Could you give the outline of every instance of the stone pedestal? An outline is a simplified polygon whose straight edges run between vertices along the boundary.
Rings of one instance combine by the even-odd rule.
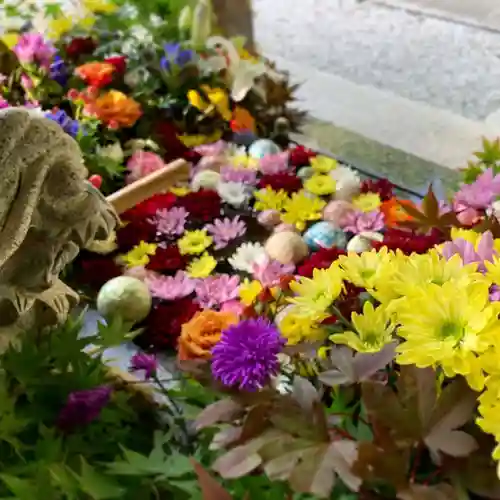
[[[252,11],[251,0],[212,0],[214,11],[217,18],[218,25],[225,36],[229,37],[240,36],[244,36],[247,40],[246,48],[251,51],[254,49],[253,22],[253,15]]]

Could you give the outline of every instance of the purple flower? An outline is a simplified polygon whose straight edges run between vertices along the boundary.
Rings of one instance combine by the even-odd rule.
[[[342,222],[342,229],[347,232],[358,234],[363,232],[376,231],[381,231],[384,227],[384,217],[383,213],[377,210],[369,212],[363,212],[357,210],[346,214]]]
[[[253,277],[260,282],[265,287],[272,287],[278,285],[282,276],[291,274],[296,267],[292,264],[281,264],[280,262],[267,258],[262,262],[255,263],[253,267]]]
[[[56,55],[54,58],[54,60],[50,66],[50,78],[62,86],[65,86],[68,81],[69,77],[69,72],[67,67],[64,61],[60,56]]]
[[[227,218],[221,219],[216,219],[212,224],[208,224],[204,227],[212,237],[214,241],[214,248],[217,250],[224,248],[233,240],[244,235],[246,232],[246,226],[245,222],[240,220],[238,215],[232,219]]]
[[[107,405],[110,399],[112,391],[111,387],[107,386],[102,386],[87,390],[76,391],[69,394],[66,404],[59,414],[57,421],[57,425],[63,432],[71,432],[75,427],[87,425],[98,418],[103,407]]]
[[[72,137],[75,138],[80,130],[80,125],[78,121],[71,118],[67,114],[64,110],[58,110],[54,112],[49,112],[45,114],[45,117],[50,119],[58,123],[65,132]]]
[[[194,52],[189,49],[182,49],[180,43],[168,43],[164,45],[165,56],[161,58],[160,64],[162,69],[169,72],[172,70],[172,64],[173,64],[181,68],[189,63],[193,58]]]
[[[271,175],[288,171],[289,152],[286,152],[279,153],[265,156],[260,160],[259,170],[265,175]]]
[[[478,177],[474,183],[462,185],[460,189],[454,196],[454,207],[456,211],[460,212],[469,208],[478,209],[487,209],[500,194],[500,175],[494,176],[492,169],[488,169]]]
[[[241,390],[255,391],[264,386],[269,382],[271,376],[276,375],[279,371],[278,355],[286,343],[277,328],[264,318],[257,318],[242,321],[236,325],[230,327],[223,331],[220,340],[212,350],[211,370],[214,377],[228,387],[238,386]]]
[[[237,298],[239,294],[239,289],[240,279],[238,275],[231,276],[224,274],[223,275],[210,277],[198,281],[195,288],[198,303],[205,309],[209,309],[223,305],[225,303]]]
[[[221,180],[225,182],[233,182],[240,183],[248,185],[256,185],[257,181],[257,172],[253,170],[245,168],[241,168],[230,166],[226,166],[221,168],[220,174],[221,176]]]
[[[143,353],[136,353],[131,359],[130,370],[131,372],[140,371],[144,371],[144,375],[145,381],[155,376],[157,369],[157,360],[155,355],[150,355]]]
[[[156,297],[165,300],[175,300],[186,297],[194,291],[195,287],[195,282],[183,271],[179,271],[173,276],[164,276],[154,273],[152,273],[147,276],[145,281],[148,286],[153,297]]]
[[[492,262],[497,253],[494,248],[494,240],[493,235],[490,231],[486,231],[481,237],[477,245],[477,250],[474,245],[474,244],[461,238],[458,238],[447,242],[443,245],[441,253],[448,261],[453,255],[458,254],[461,258],[464,265],[474,263],[478,263],[478,271],[485,273],[486,269],[484,262],[488,261]]]
[[[43,69],[49,69],[51,61],[56,51],[53,45],[49,42],[45,42],[43,36],[38,33],[25,33],[19,37],[18,43],[14,46],[13,51],[17,56],[21,63],[38,63]]]
[[[165,236],[173,236],[183,234],[186,221],[189,214],[184,207],[173,207],[170,209],[161,209],[156,212],[156,217],[149,222],[154,223],[158,232]]]
[[[489,290],[489,298],[491,302],[495,302],[500,301],[500,287],[497,285],[491,285],[490,289]]]

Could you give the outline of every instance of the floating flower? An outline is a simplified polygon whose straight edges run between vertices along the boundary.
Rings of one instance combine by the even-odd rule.
[[[262,189],[263,188],[269,187],[275,191],[284,191],[288,193],[298,192],[302,187],[302,182],[300,178],[295,175],[285,172],[280,173],[272,174],[262,176],[258,183],[258,187]]]
[[[415,208],[415,204],[408,200],[402,200],[395,198],[391,198],[391,199],[382,203],[380,207],[380,211],[384,214],[384,218],[386,226],[390,228],[397,227],[399,223],[411,220],[411,215],[410,217],[403,207],[407,206],[411,208]]]
[[[226,152],[228,148],[228,143],[220,139],[219,141],[207,144],[204,144],[197,147],[195,149],[196,152],[203,156],[223,156]]]
[[[279,371],[279,364],[278,355],[282,350],[286,342],[274,325],[262,318],[244,320],[223,330],[219,341],[212,350],[212,359],[211,366],[213,377],[228,387],[237,387],[241,390],[250,391],[255,391],[265,386]]]
[[[17,43],[12,49],[21,63],[34,63],[39,65],[45,69],[49,69],[52,59],[56,53],[56,49],[50,42],[46,42],[41,34],[37,33],[23,33],[18,39]]]
[[[438,244],[442,242],[443,236],[439,230],[434,230],[428,234],[418,234],[412,231],[389,228],[384,231],[382,242],[373,241],[372,244],[373,248],[378,249],[385,247],[391,251],[399,250],[408,256],[413,253],[422,254],[426,252]]]
[[[185,208],[190,215],[190,219],[197,220],[204,222],[208,222],[220,215],[221,209],[221,199],[218,193],[214,191],[202,189],[196,192],[190,193],[178,200],[177,205]]]
[[[321,212],[326,205],[326,202],[316,197],[309,197],[303,190],[297,193],[294,193],[290,199],[285,202],[283,208],[284,212],[281,217],[283,222],[287,224],[294,225],[299,231],[303,231],[306,227],[306,223],[311,221],[320,220],[322,216]]]
[[[244,148],[241,150],[236,150],[233,155],[229,158],[229,162],[233,165],[237,167],[243,168],[247,168],[253,170],[258,170],[259,166],[259,160],[248,155]]]
[[[260,161],[259,165],[259,169],[263,175],[272,175],[285,172],[288,170],[288,166],[289,154],[288,152],[276,153],[278,154],[265,155]]]
[[[246,225],[244,221],[240,220],[239,216],[237,216],[232,219],[227,218],[221,219],[217,219],[211,224],[206,225],[205,228],[212,237],[214,241],[215,249],[218,250],[226,247],[230,242],[239,237],[243,236],[246,232]]]
[[[171,193],[178,197],[183,197],[192,192],[190,188],[186,186],[173,186],[169,189]]]
[[[329,175],[325,174],[315,174],[304,182],[304,189],[316,195],[321,196],[326,196],[334,193],[336,189],[336,183],[334,179]]]
[[[226,302],[233,300],[239,297],[239,289],[240,279],[238,275],[230,276],[226,274],[222,274],[222,275],[210,277],[198,281],[195,288],[198,303],[205,309],[212,309],[216,307],[219,307]]]
[[[206,230],[195,230],[193,231],[186,231],[183,237],[179,239],[177,243],[181,254],[183,255],[188,254],[201,254],[212,244],[213,240],[208,234]]]
[[[266,188],[255,192],[254,195],[255,198],[254,209],[260,211],[268,210],[272,210],[281,211],[288,200],[288,195],[285,190],[275,191],[270,187],[268,185]]]
[[[299,276],[312,277],[314,269],[325,269],[330,267],[332,263],[336,261],[341,255],[347,255],[344,250],[334,247],[329,249],[323,248],[314,253],[299,266],[298,271]]]
[[[310,158],[310,166],[314,169],[316,173],[321,174],[327,174],[331,171],[337,168],[338,164],[337,160],[321,155]]]
[[[235,253],[228,259],[229,264],[236,270],[244,271],[251,274],[255,265],[263,261],[267,255],[263,246],[259,243],[246,242],[239,246]]]
[[[249,306],[255,302],[257,298],[264,288],[260,281],[256,280],[251,280],[246,279],[240,284],[239,293],[242,305]]]
[[[360,189],[361,193],[369,193],[369,192],[378,194],[382,202],[388,201],[393,198],[393,190],[395,186],[391,182],[386,179],[373,180],[369,179],[362,182]]]
[[[294,345],[303,341],[312,342],[325,339],[326,335],[326,330],[320,327],[313,317],[303,316],[299,314],[295,314],[296,308],[290,304],[277,316],[276,320],[279,330],[286,339],[288,345]]]
[[[155,376],[157,371],[158,365],[157,359],[155,355],[151,355],[144,353],[138,352],[132,356],[130,363],[130,372],[143,371],[144,373],[144,379],[147,380]]]
[[[159,170],[165,166],[163,159],[155,153],[141,150],[133,153],[129,159],[126,166],[129,173],[126,178],[127,185],[129,184],[158,170]]]
[[[138,219],[131,222],[126,222],[120,227],[118,229],[116,233],[116,241],[119,249],[123,252],[127,252],[137,245],[142,241],[154,241],[156,233],[155,227],[146,219]]]
[[[355,211],[347,214],[342,222],[342,228],[344,231],[351,232],[355,234],[372,231],[381,231],[384,227],[384,214],[377,210],[371,212]]]
[[[297,145],[294,149],[290,150],[289,155],[289,161],[290,165],[297,168],[309,165],[311,159],[315,157],[316,153],[310,149],[309,149],[302,145]]]
[[[184,231],[184,227],[189,214],[184,207],[173,207],[169,209],[161,209],[157,211],[155,218],[149,221],[156,226],[157,232],[165,236],[170,237],[181,235]]]
[[[150,259],[146,267],[149,270],[161,272],[166,272],[166,273],[184,269],[187,263],[186,257],[182,256],[177,245],[171,245],[166,247],[158,246],[154,255],[150,256]]]
[[[329,175],[333,178],[336,184],[335,193],[335,200],[344,200],[349,201],[360,192],[361,180],[357,172],[350,168],[341,166],[331,171]]]
[[[230,312],[221,312],[209,310],[205,310],[195,314],[190,321],[183,325],[179,339],[178,348],[178,359],[182,361],[185,360],[210,359],[212,349],[219,341],[223,330],[236,323],[238,320],[236,315]]]
[[[253,278],[261,282],[264,287],[271,287],[279,285],[280,280],[283,276],[291,274],[296,267],[292,264],[281,264],[280,262],[267,258],[254,264],[253,269]]]
[[[126,254],[122,256],[122,260],[129,268],[139,266],[146,266],[149,262],[150,256],[155,254],[157,248],[157,244],[152,243],[148,243],[144,241],[140,241],[140,243],[133,248]]]
[[[240,207],[248,202],[251,196],[251,193],[247,187],[243,184],[232,182],[220,182],[217,187],[217,191],[222,200],[232,206],[237,208]]]
[[[257,172],[246,168],[229,166],[225,166],[221,168],[220,174],[222,182],[233,183],[238,183],[246,185],[253,186],[257,183]]]
[[[157,274],[148,276],[146,282],[153,297],[171,301],[183,298],[189,296],[195,290],[195,282],[183,271],[179,271],[173,276],[164,276]]]
[[[455,211],[460,212],[469,209],[483,210],[489,207],[500,194],[500,175],[493,174],[493,169],[489,168],[485,172],[478,176],[474,183],[470,184],[463,184],[455,195],[453,202]]]
[[[191,181],[191,187],[192,191],[197,191],[201,189],[216,190],[221,178],[220,174],[212,170],[207,169],[205,170],[201,170],[194,174]]]
[[[217,265],[217,260],[212,256],[206,252],[202,256],[198,258],[193,260],[188,267],[188,275],[192,278],[207,278],[213,271]]]
[[[162,57],[160,61],[160,65],[162,69],[168,72],[172,72],[172,65],[182,68],[192,61],[194,56],[194,52],[190,49],[183,49],[180,43],[168,43],[164,45],[165,56]]]
[[[382,202],[378,193],[373,193],[369,192],[367,193],[363,193],[359,195],[352,200],[352,204],[359,210],[363,212],[372,212],[379,209]]]
[[[141,116],[142,112],[140,104],[133,99],[128,97],[122,92],[115,90],[110,90],[87,105],[89,111],[107,125],[115,127],[132,127]]]
[[[95,62],[89,62],[80,66],[75,69],[75,74],[83,80],[84,82],[93,87],[100,88],[105,86],[112,82],[115,68],[112,64],[103,62]]]

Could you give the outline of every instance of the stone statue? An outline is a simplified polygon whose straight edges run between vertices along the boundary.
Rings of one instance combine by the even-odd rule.
[[[78,302],[78,294],[59,279],[60,272],[77,256],[80,249],[88,246],[94,242],[108,239],[119,220],[116,213],[99,191],[87,181],[87,173],[78,144],[57,124],[33,111],[17,108],[8,108],[0,112],[0,351],[21,331],[35,324],[39,327],[54,325],[64,320],[73,306]]]

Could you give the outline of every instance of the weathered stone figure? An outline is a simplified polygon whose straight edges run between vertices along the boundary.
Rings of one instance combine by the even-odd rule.
[[[58,124],[27,110],[16,108],[0,111],[0,351],[16,334],[20,328],[27,328],[35,323],[39,326],[49,326],[64,320],[70,309],[78,302],[78,295],[58,278],[66,265],[74,259],[79,251],[96,240],[106,240],[118,222],[115,212],[102,195],[86,180],[87,174],[78,145]]]
[[[255,48],[254,44],[253,21],[253,17],[251,0],[212,0],[217,22],[224,35],[228,37],[243,36],[247,39],[247,48],[252,52]]]

